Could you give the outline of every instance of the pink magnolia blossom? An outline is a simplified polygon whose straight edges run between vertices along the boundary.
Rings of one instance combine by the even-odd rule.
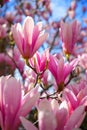
[[[82,120],[85,115],[85,107],[83,106],[79,106],[75,111],[74,110],[72,114],[69,114],[69,110],[70,112],[68,105],[66,101],[64,101],[60,104],[58,104],[58,101],[54,100],[56,99],[49,101],[46,99],[42,99],[44,100],[40,101],[38,110],[38,116],[39,130],[75,130],[75,129],[80,130],[78,129],[81,124],[83,120]],[[20,118],[23,125],[26,129],[27,130],[38,130],[30,121],[28,121],[23,117]]]
[[[22,116],[26,116],[30,111],[35,104],[38,98],[39,98],[39,94],[38,93],[37,88],[32,89],[32,90],[25,95],[22,94],[22,89],[20,83],[21,82],[18,82],[15,78],[11,77],[1,77],[0,80],[0,125],[2,129],[3,130],[16,130],[18,127],[20,123],[19,117]]]
[[[62,56],[58,58],[57,57],[57,56],[50,55],[50,59],[48,69],[50,70],[54,77],[58,86],[59,86],[59,91],[60,91],[64,88],[62,88],[64,85],[65,81],[67,77],[74,68],[76,66],[77,62],[76,60],[72,61],[69,63],[68,62],[64,63],[64,60]]]
[[[39,130],[55,130],[56,126],[57,126],[55,117],[54,116],[51,106],[50,102],[46,99],[45,99],[41,101],[38,106],[38,114],[39,126]],[[38,130],[33,124],[22,117],[20,118],[22,123],[26,129],[27,130]]]
[[[81,124],[84,118],[86,113],[85,112],[85,107],[84,106],[80,106],[71,113],[70,114],[71,108],[67,105],[69,104],[65,101],[64,101],[59,105],[57,101],[56,100],[52,100],[51,103],[53,111],[57,121],[57,128],[54,130],[73,130],[75,128],[79,128],[79,127]]]
[[[34,67],[38,73],[42,72],[47,68],[49,59],[49,50],[48,49],[44,51],[42,55],[38,52],[35,53],[35,54],[29,61],[32,67]]]
[[[71,109],[71,112],[75,110],[78,106],[83,105],[83,106],[87,106],[87,82],[83,81],[82,80],[79,84],[75,84],[75,83],[71,85],[68,85],[63,92],[63,98],[66,99]]]
[[[32,18],[32,17],[27,16],[24,22],[23,27],[20,25],[20,23],[15,24],[12,28],[12,30],[13,36],[17,46],[21,53],[24,58],[31,58],[38,49],[43,43],[47,38],[48,34],[43,32],[42,29],[42,24],[41,22],[37,23],[34,27],[34,22]]]
[[[65,54],[73,54],[74,52],[74,47],[78,37],[80,30],[80,24],[75,20],[71,23],[63,23],[65,22],[61,21],[61,34],[63,45],[62,43],[63,50]]]

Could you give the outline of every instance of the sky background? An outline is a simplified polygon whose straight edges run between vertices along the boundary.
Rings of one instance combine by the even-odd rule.
[[[51,4],[52,12],[53,14],[51,18],[54,20],[58,20],[57,21],[61,19],[61,18],[65,16],[66,12],[69,7],[72,0],[51,0]],[[76,20],[77,18],[80,22],[81,20],[81,19],[83,15],[82,10],[82,8],[83,4],[86,8],[87,6],[87,0],[77,0],[78,2],[76,10]],[[13,10],[13,4],[17,4],[13,2],[15,1],[14,0],[10,0],[10,2],[8,2],[5,6],[7,6],[8,10],[9,12],[9,10]],[[87,10],[85,14],[84,12],[84,17],[87,17]],[[4,15],[4,11],[2,12],[1,13],[0,15]],[[30,1],[35,1],[33,0],[28,0]],[[23,0],[26,1],[27,1],[27,0]],[[4,6],[2,7],[4,8]]]

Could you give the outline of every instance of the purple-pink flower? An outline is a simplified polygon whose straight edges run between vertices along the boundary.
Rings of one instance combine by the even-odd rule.
[[[25,95],[23,95],[21,86],[20,82],[15,79],[16,78],[10,77],[1,77],[0,80],[0,125],[2,129],[3,130],[16,130],[18,127],[20,123],[20,116],[26,116],[30,111],[35,104],[37,100],[39,97],[38,91],[37,88],[32,89],[32,90]]]
[[[64,63],[64,60],[62,56],[59,57],[59,59],[56,55],[52,56],[54,55],[50,55],[49,65],[48,68],[51,72],[54,77],[59,88],[58,87],[59,91],[62,91],[64,86],[65,81],[68,76],[72,71],[76,65],[78,61],[74,60],[69,63],[68,62]]]
[[[34,22],[32,17],[28,16],[27,16],[24,22],[23,26],[22,27],[20,23],[18,23],[14,25],[13,25],[12,29],[13,37],[15,41],[17,46],[21,53],[23,57],[27,59],[27,58],[31,58],[38,49],[43,43],[47,38],[48,37],[48,33],[44,33],[44,31],[42,31],[42,24],[43,23],[39,22],[34,26]]]
[[[44,69],[45,71],[48,66],[49,58],[49,50],[48,49],[44,51],[42,55],[38,52],[36,52],[34,56],[29,60],[29,62],[33,68],[35,68],[38,73],[43,72],[44,72]]]
[[[79,127],[81,124],[86,113],[85,112],[85,108],[84,106],[80,106],[76,109],[71,114],[69,113],[70,109],[66,101],[63,101],[60,105],[55,99],[47,101],[49,100],[46,99],[44,99],[40,101],[38,108],[38,116],[39,130],[74,130],[75,128],[79,128]],[[26,120],[24,117],[20,117],[20,119],[22,123],[26,130],[38,130],[31,122]]]
[[[75,110],[78,106],[83,105],[83,106],[87,106],[87,82],[83,81],[85,80],[80,80],[82,81],[78,83],[79,84],[74,83],[70,85],[67,86],[63,92],[63,97],[66,101],[67,100],[68,103],[71,109],[71,112]]]
[[[67,23],[69,22],[63,23],[65,22],[61,21],[61,35],[63,44],[62,42],[62,44],[63,50],[65,54],[73,54],[74,52],[74,47],[77,40],[78,36],[80,32],[80,24],[75,20],[71,23]]]

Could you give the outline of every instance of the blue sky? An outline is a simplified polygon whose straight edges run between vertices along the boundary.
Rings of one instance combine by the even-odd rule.
[[[59,20],[66,15],[66,11],[68,8],[70,4],[71,0],[51,0],[52,1],[51,5],[53,13],[53,19],[55,20]],[[67,3],[65,2],[67,1]]]

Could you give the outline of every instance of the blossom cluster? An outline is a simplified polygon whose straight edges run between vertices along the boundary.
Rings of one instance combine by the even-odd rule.
[[[19,59],[19,53],[22,57],[24,64],[21,66],[19,63],[20,70],[22,66],[26,65],[27,68],[28,66],[27,73],[23,75],[25,76],[23,77],[27,77],[24,84],[17,80],[13,77],[9,75],[10,76],[4,76],[0,77],[0,125],[2,129],[3,130],[17,130],[21,123],[25,128],[27,130],[38,130],[36,129],[43,130],[73,130],[79,128],[86,115],[87,99],[87,84],[86,75],[84,78],[80,76],[81,80],[76,79],[79,82],[74,82],[74,78],[78,77],[78,73],[77,72],[78,66],[82,63],[79,57],[74,58],[70,58],[72,53],[76,50],[74,49],[77,38],[77,34],[79,33],[79,29],[80,25],[77,21],[73,21],[73,23],[69,23],[69,24],[61,22],[61,27],[60,25],[61,30],[63,49],[66,59],[66,60],[65,60],[63,55],[59,54],[50,54],[49,48],[44,51],[42,56],[38,50],[43,43],[48,37],[48,33],[45,32],[42,28],[42,23],[40,22],[35,25],[34,26],[34,21],[32,17],[28,16],[27,16],[22,26],[20,23],[13,25],[11,30],[12,32],[13,38],[17,47],[15,48],[16,53],[15,53],[14,57],[17,61],[21,62]],[[38,113],[37,112],[37,116],[38,128],[34,125],[35,123],[28,121],[26,118],[32,109],[36,109]],[[51,92],[47,91],[52,88]],[[18,48],[19,52],[17,53],[17,49]],[[67,55],[69,55],[68,59],[67,59]],[[69,32],[68,37],[67,36],[67,32],[68,34]],[[48,76],[51,75],[51,77]]]
[[[53,54],[51,51],[53,46],[57,46],[54,38],[52,44],[54,45],[50,47],[50,41],[46,49],[40,50],[43,45],[50,38],[51,40],[50,34],[47,27],[43,27],[41,20],[39,22],[35,23],[33,16],[27,9],[33,8],[27,3],[23,6],[26,16],[22,24],[19,22],[22,20],[14,21],[15,17],[8,15],[7,18],[9,22],[6,21],[6,19],[0,19],[0,48],[2,48],[0,51],[0,67],[2,71],[0,73],[0,129],[5,130],[25,130],[23,129],[30,130],[84,130],[82,126],[84,122],[85,118],[87,118],[87,64],[86,60],[87,56],[86,50],[86,46],[87,40],[86,42],[87,32],[82,30],[81,29],[81,24],[77,20],[73,20],[69,22],[62,20],[58,23],[52,23],[57,32],[54,37],[58,37],[59,39],[58,33],[59,31],[61,43],[61,48],[58,54],[55,50]],[[46,7],[51,16],[51,11],[49,5],[50,1],[48,0],[47,1],[43,0],[42,1],[38,0],[37,6],[41,5]],[[71,7],[68,11],[70,18],[73,18],[75,13],[76,5],[75,1],[73,1]],[[48,20],[48,18],[45,14],[45,12],[42,12],[44,19]],[[16,8],[21,15],[22,11],[17,7]],[[10,41],[9,46],[3,41]],[[3,69],[3,64],[6,64],[7,68]],[[15,76],[17,72],[13,70],[17,70],[20,75]],[[36,13],[40,16],[39,12]],[[7,74],[7,70],[10,72]],[[7,2],[6,0],[2,2]],[[11,24],[12,20],[14,22]],[[6,75],[3,74],[4,71]]]

